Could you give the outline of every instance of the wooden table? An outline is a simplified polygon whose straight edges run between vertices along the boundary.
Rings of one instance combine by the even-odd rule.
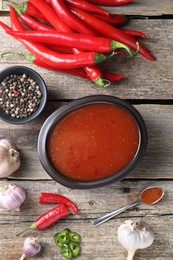
[[[129,15],[138,15],[136,19],[132,20],[127,27],[143,31],[147,36],[145,44],[157,58],[156,63],[145,59],[140,55],[134,58],[118,58],[112,62],[107,62],[102,65],[112,71],[119,73],[123,72],[127,76],[124,80],[107,88],[100,88],[93,85],[90,81],[67,75],[41,69],[18,57],[8,56],[0,59],[0,70],[12,65],[26,65],[36,70],[44,79],[48,88],[48,101],[44,111],[38,119],[30,123],[22,125],[10,125],[0,120],[0,138],[10,138],[16,143],[21,155],[21,168],[7,179],[1,179],[0,187],[14,182],[21,185],[27,189],[27,198],[23,204],[20,211],[0,211],[0,260],[19,259],[22,253],[22,248],[24,237],[15,238],[15,232],[21,230],[30,225],[37,217],[51,207],[46,205],[39,205],[38,200],[39,194],[43,191],[59,193],[66,196],[76,203],[79,209],[79,214],[69,216],[42,232],[31,232],[30,234],[41,238],[42,250],[35,258],[48,260],[61,259],[59,248],[55,245],[52,238],[55,233],[67,227],[81,234],[82,238],[82,255],[77,259],[86,260],[121,260],[126,259],[126,251],[119,244],[117,238],[117,228],[124,220],[132,218],[145,220],[152,227],[155,237],[153,245],[146,250],[138,250],[134,259],[147,260],[172,260],[173,256],[173,184],[173,89],[173,0],[158,1],[154,0],[136,0],[133,4],[116,8],[107,8],[113,13],[123,13]],[[116,96],[127,100],[138,109],[145,121],[148,131],[148,148],[145,156],[142,161],[129,177],[122,181],[100,188],[89,190],[74,190],[63,186],[52,180],[44,170],[39,161],[37,151],[37,139],[40,128],[47,117],[57,108],[74,99],[93,94],[106,94]],[[152,206],[143,205],[127,211],[102,225],[94,228],[91,221],[100,216],[135,200],[140,192],[145,188],[157,184],[165,189],[165,195],[161,202]],[[0,30],[0,37],[1,51],[25,51],[21,44]],[[9,24],[8,13],[0,12],[0,20]],[[145,16],[149,19],[139,18]]]

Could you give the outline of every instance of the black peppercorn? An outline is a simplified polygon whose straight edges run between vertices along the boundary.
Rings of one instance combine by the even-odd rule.
[[[42,94],[39,87],[35,81],[34,79],[33,79],[29,76],[25,74],[21,74],[23,75],[11,75],[6,77],[0,84],[0,107],[6,114],[16,118],[24,118],[29,116],[37,110],[39,106],[42,95]]]

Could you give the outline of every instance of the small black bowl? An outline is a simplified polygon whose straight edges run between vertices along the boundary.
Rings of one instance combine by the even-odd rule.
[[[51,114],[44,123],[40,131],[38,139],[38,152],[40,161],[44,168],[51,177],[58,182],[63,185],[75,189],[87,189],[99,187],[124,179],[127,175],[131,173],[134,168],[136,167],[143,157],[147,147],[147,130],[143,119],[137,110],[129,103],[119,98],[113,96],[101,95],[93,95],[95,96],[90,96],[78,99],[74,101],[70,102],[66,105],[61,107]],[[106,178],[92,181],[80,181],[68,178],[64,176],[53,167],[50,162],[47,152],[47,139],[54,125],[71,112],[77,109],[87,105],[94,104],[99,104],[106,104],[110,104],[119,106],[127,110],[136,122],[138,128],[139,138],[138,148],[136,153],[134,157],[127,166],[126,166],[118,172],[111,176]]]
[[[33,120],[37,117],[39,116],[39,115],[42,111],[43,110],[47,100],[47,90],[46,85],[44,81],[40,75],[34,70],[28,67],[24,66],[13,66],[5,69],[0,72],[0,84],[7,76],[14,75],[21,75],[26,74],[26,75],[31,77],[37,84],[39,87],[40,91],[42,94],[39,105],[36,111],[34,112],[30,115],[26,117],[20,118],[13,117],[9,115],[0,107],[0,119],[8,123],[19,125],[17,124],[22,124],[27,123]]]

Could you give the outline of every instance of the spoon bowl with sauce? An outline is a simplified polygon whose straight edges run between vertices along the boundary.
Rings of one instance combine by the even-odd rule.
[[[159,187],[151,186],[153,187],[149,187],[143,190],[140,195],[136,201],[129,204],[123,207],[113,211],[107,214],[100,217],[101,218],[96,219],[93,221],[92,222],[94,226],[97,226],[105,222],[123,212],[126,210],[131,208],[135,206],[143,203],[144,204],[152,205],[156,203],[161,200],[161,199],[164,195],[164,191],[163,188]]]

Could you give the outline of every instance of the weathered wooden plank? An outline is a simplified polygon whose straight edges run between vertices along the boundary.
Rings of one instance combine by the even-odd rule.
[[[154,62],[147,60],[140,55],[134,58],[130,58],[122,56],[112,58],[112,59],[102,64],[102,68],[117,73],[125,73],[126,78],[119,82],[107,88],[100,88],[96,86],[91,82],[77,77],[45,70],[35,66],[30,63],[25,61],[20,57],[7,56],[1,59],[0,60],[0,70],[11,65],[26,65],[37,70],[44,79],[48,87],[50,99],[71,99],[89,95],[96,94],[105,94],[116,95],[122,98],[129,99],[172,99],[173,95],[172,91],[173,75],[172,42],[173,34],[172,30],[173,24],[173,20],[138,20],[131,22],[128,28],[133,28],[142,31],[147,34],[147,39],[143,41],[157,58],[157,62]],[[25,50],[18,41],[13,39],[1,30],[0,29],[1,53],[8,51],[21,52]],[[8,18],[3,17],[1,21],[8,22]]]
[[[133,3],[128,4],[128,5],[113,7],[103,7],[111,13],[121,13],[133,15],[144,15],[149,16],[160,15],[167,14],[165,15],[173,14],[173,5],[171,0],[160,1],[154,0],[142,0],[144,1],[138,0],[134,0]],[[0,11],[2,8],[2,0],[0,0]],[[4,2],[4,4],[3,7],[7,9],[5,10],[8,10],[7,4],[6,6]]]
[[[52,206],[38,205],[38,197],[41,191],[46,191],[57,192],[66,196],[73,200],[77,205],[79,209],[78,215],[74,216],[69,216],[59,222],[46,230],[38,232],[34,231],[28,233],[40,238],[43,246],[43,251],[34,259],[63,259],[59,254],[59,250],[55,245],[52,238],[54,234],[66,227],[81,234],[82,238],[82,253],[78,260],[90,260],[88,259],[101,260],[126,259],[126,252],[119,244],[117,238],[117,230],[119,225],[125,220],[130,218],[139,219],[144,219],[152,228],[155,236],[155,240],[153,244],[148,250],[137,251],[135,260],[140,259],[171,260],[173,252],[172,241],[172,229],[170,229],[173,220],[172,215],[172,209],[173,187],[171,182],[167,181],[160,182],[160,181],[153,182],[143,181],[135,182],[125,181],[102,188],[89,190],[73,190],[65,188],[52,181],[41,181],[37,182],[20,181],[16,182],[27,189],[27,198],[23,204],[20,212],[11,212],[3,211],[0,215],[0,230],[1,234],[0,253],[0,259],[4,260],[19,259],[22,251],[22,243],[27,234],[24,234],[24,237],[15,238],[15,233],[31,225],[34,219],[47,210]],[[142,189],[149,185],[161,185],[165,190],[165,197],[157,204],[152,206],[142,205],[132,210],[127,211],[113,219],[97,227],[93,227],[91,220],[111,210],[125,205],[135,200]],[[0,185],[5,186],[6,182],[0,180]]]
[[[77,206],[79,210],[79,214],[66,217],[72,221],[83,220],[91,220],[101,216],[101,215],[124,206],[135,201],[138,197],[142,190],[150,186],[161,186],[165,190],[165,194],[161,201],[154,205],[140,205],[123,213],[115,218],[134,217],[156,216],[167,215],[172,215],[173,211],[173,188],[172,181],[166,180],[161,181],[155,180],[150,181],[148,180],[140,180],[136,182],[131,180],[126,180],[103,187],[94,189],[84,190],[80,190],[67,188],[59,184],[52,180],[29,181],[25,180],[0,180],[0,188],[9,183],[15,183],[24,187],[27,192],[27,198],[21,207],[21,211],[1,211],[1,217],[0,219],[1,223],[11,222],[18,223],[19,219],[24,225],[26,221],[31,222],[45,211],[51,208],[51,205],[41,205],[38,203],[38,199],[41,192],[49,192],[58,193],[67,197],[73,201]]]
[[[173,109],[172,105],[135,105],[135,106],[141,114],[145,120],[148,131],[148,146],[146,154],[143,159],[137,167],[133,172],[128,178],[141,179],[145,178],[150,179],[169,178],[173,179],[172,170],[173,147],[170,140],[173,140],[172,123],[172,115]],[[21,161],[22,161],[20,169],[17,172],[10,176],[10,178],[33,179],[39,180],[40,179],[50,179],[42,167],[39,161],[37,151],[37,140],[40,128],[43,123],[47,117],[53,111],[60,106],[60,103],[48,103],[44,112],[39,118],[32,122],[24,125],[18,125],[16,126],[8,124],[2,121],[1,122],[0,138],[10,138],[15,141],[21,153]]]
[[[111,13],[122,13],[130,15],[142,15],[151,16],[158,15],[173,14],[173,4],[171,0],[167,0],[163,2],[162,1],[152,0],[153,1],[147,0],[142,0],[144,1],[138,0],[134,0],[134,2],[130,4],[124,6],[114,7],[108,7],[104,8],[107,10]]]
[[[124,248],[119,245],[117,237],[117,229],[119,225],[124,221],[119,219],[110,224],[110,222],[105,224],[105,226],[101,226],[96,229],[93,228],[88,221],[78,221],[77,223],[70,221],[61,221],[60,225],[56,227],[52,227],[49,232],[45,231],[38,235],[38,233],[31,233],[35,236],[40,238],[42,245],[42,250],[39,254],[34,257],[34,259],[39,260],[45,259],[46,260],[56,260],[54,259],[65,260],[61,255],[60,257],[60,252],[59,248],[55,245],[52,237],[59,231],[67,227],[71,229],[80,233],[82,237],[82,244],[81,242],[82,251],[81,256],[77,258],[80,260],[87,260],[91,259],[98,260],[126,260],[127,253]],[[139,260],[143,259],[148,260],[152,259],[157,260],[172,260],[172,256],[173,252],[172,247],[172,233],[170,232],[172,224],[173,219],[172,216],[162,216],[157,218],[156,217],[152,218],[146,219],[150,224],[154,231],[155,238],[154,242],[152,246],[145,250],[141,250],[137,251],[134,259]],[[10,225],[4,224],[0,226],[2,239],[1,237],[0,252],[0,258],[3,260],[19,259],[22,253],[22,249],[24,237],[20,238],[16,238],[13,232],[18,229],[17,225]],[[20,228],[24,228],[26,226],[20,223]]]

